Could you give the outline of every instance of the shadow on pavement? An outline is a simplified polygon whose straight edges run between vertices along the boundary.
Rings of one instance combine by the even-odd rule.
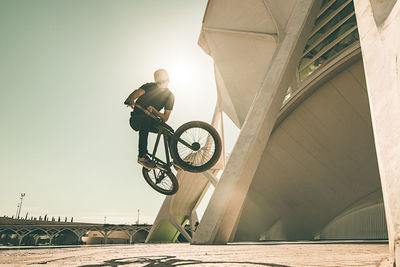
[[[290,267],[286,265],[274,264],[270,263],[250,262],[242,261],[244,262],[230,261],[206,261],[198,260],[182,259],[178,259],[174,256],[150,256],[148,257],[132,257],[113,259],[102,262],[104,263],[89,265],[82,265],[79,267],[94,267],[109,266],[113,267],[125,265],[136,264],[146,264],[141,266],[147,267],[158,266],[182,266],[186,265],[209,264],[228,264],[232,265],[243,266],[243,264],[250,265],[262,266],[279,267]]]

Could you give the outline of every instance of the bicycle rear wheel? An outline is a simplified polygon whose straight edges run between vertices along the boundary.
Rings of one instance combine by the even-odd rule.
[[[175,162],[186,171],[195,172],[202,172],[207,170],[214,166],[220,157],[222,148],[220,136],[214,127],[213,127],[207,123],[199,121],[191,121],[183,125],[176,130],[175,135],[171,143],[171,155]],[[179,139],[183,140],[194,147],[196,149],[191,149],[179,141]]]
[[[148,168],[143,167],[142,169],[142,173],[144,178],[149,185],[158,192],[165,195],[171,195],[175,194],[178,190],[179,186],[176,176],[170,171],[166,171],[158,169],[152,170],[146,169]]]

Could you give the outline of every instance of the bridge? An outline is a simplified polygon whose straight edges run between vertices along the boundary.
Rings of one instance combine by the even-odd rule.
[[[95,232],[101,235],[105,244],[109,243],[109,239],[113,233],[122,233],[129,237],[129,244],[132,244],[137,236],[145,234],[146,236],[150,230],[152,225],[143,224],[131,225],[98,224],[88,223],[62,222],[29,220],[14,219],[2,217],[0,220],[0,243],[7,245],[39,245],[41,240],[44,244],[53,245],[78,244],[83,244],[82,238],[86,236],[90,232]]]

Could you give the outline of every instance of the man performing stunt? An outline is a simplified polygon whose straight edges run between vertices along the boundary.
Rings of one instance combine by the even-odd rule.
[[[160,69],[154,72],[154,83],[146,83],[131,93],[125,101],[124,104],[132,107],[133,111],[131,112],[130,125],[132,129],[139,132],[139,142],[138,163],[146,168],[151,169],[156,168],[155,163],[151,161],[147,150],[148,136],[149,132],[156,132],[155,125],[156,121],[137,108],[135,108],[135,104],[137,104],[159,117],[165,122],[168,120],[174,105],[175,96],[168,88],[169,78],[167,71],[163,69]],[[164,109],[163,113],[160,111]]]

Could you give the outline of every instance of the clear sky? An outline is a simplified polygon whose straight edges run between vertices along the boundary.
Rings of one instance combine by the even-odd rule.
[[[138,208],[141,214],[141,222],[152,223],[164,198],[147,185],[141,175],[141,167],[136,163],[138,134],[131,130],[128,123],[130,110],[122,104],[129,93],[144,83],[152,81],[153,70],[164,67],[170,72],[171,80],[170,87],[176,98],[174,110],[168,123],[175,128],[188,120],[201,120],[210,122],[216,100],[216,93],[212,59],[202,51],[197,44],[207,0],[0,0],[0,180],[0,215],[15,215],[19,194],[26,193],[21,213],[23,217],[28,211],[30,216],[74,216],[75,221],[103,222],[105,215],[108,223],[135,223]]]

